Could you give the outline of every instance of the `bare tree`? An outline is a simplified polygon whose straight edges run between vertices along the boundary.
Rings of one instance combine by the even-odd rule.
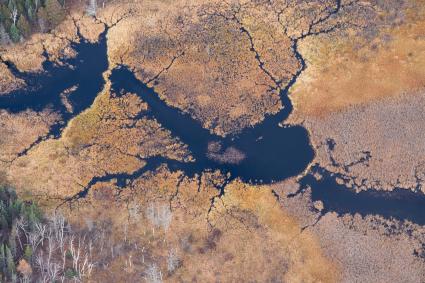
[[[60,214],[56,213],[55,213],[51,216],[50,221],[50,225],[54,234],[55,239],[58,244],[58,245],[62,253],[64,250],[64,240],[66,231],[65,220],[64,216]]]
[[[41,282],[55,282],[61,270],[59,264],[56,263],[48,260],[46,261],[43,251],[41,250],[37,256],[36,257],[36,262],[38,267],[40,271],[41,278]]]
[[[131,220],[138,221],[140,220],[142,208],[141,205],[135,202],[133,202],[129,204],[128,209],[129,219]]]
[[[86,13],[90,16],[94,17],[96,16],[97,8],[97,0],[89,0],[89,3],[86,9]]]
[[[89,259],[89,254],[84,244],[85,240],[85,238],[78,237],[78,245],[74,245],[75,236],[71,236],[70,238],[69,245],[69,250],[71,254],[73,263],[73,268],[77,274],[79,279],[90,275],[94,266],[94,265]]]
[[[124,223],[123,226],[124,237],[124,241],[125,243],[127,242],[128,232],[128,223]]]
[[[53,256],[56,249],[57,249],[57,245],[54,236],[54,234],[52,226],[49,226],[48,229],[47,236],[46,234],[47,240],[47,265],[50,267],[52,264],[52,256]]]
[[[42,245],[44,240],[45,239],[46,229],[47,226],[43,224],[39,223],[37,223],[36,222],[34,231],[29,232],[28,235],[28,241],[33,251],[35,251],[41,243]]]
[[[86,218],[85,221],[85,223],[89,231],[92,231],[94,227],[94,224],[93,219],[89,218]]]
[[[17,6],[14,6],[11,12],[11,16],[13,23],[13,25],[17,26],[16,25],[17,18],[18,14],[18,11],[16,7]]]
[[[156,203],[158,204],[150,204],[147,209],[147,216],[149,220],[150,220],[152,224],[158,227],[162,227],[166,233],[171,223],[172,217],[172,213],[169,207],[170,206],[166,204],[162,204]]]
[[[10,237],[14,243],[19,244],[19,251],[23,252],[24,256],[28,256],[28,262],[22,258],[23,263],[18,266],[19,275],[10,271],[9,282],[64,282],[66,279],[65,271],[67,264],[72,265],[72,268],[75,273],[74,281],[85,281],[91,274],[94,264],[92,261],[93,241],[98,241],[95,233],[94,238],[86,239],[86,236],[79,236],[79,234],[73,234],[70,226],[63,215],[56,213],[51,215],[41,222],[23,217],[15,219],[12,224],[13,231],[11,231]],[[14,262],[14,259],[9,249],[9,261]],[[73,260],[68,260],[66,256],[69,251]],[[28,267],[26,272],[21,272],[25,270],[25,263]],[[131,258],[129,258],[130,268],[132,265]],[[100,245],[102,243],[97,243],[96,246]],[[34,268],[37,272],[33,273]]]
[[[146,276],[145,278],[148,283],[162,283],[162,274],[160,270],[157,266],[156,264],[151,264],[153,265],[150,265],[146,272]]]
[[[175,271],[178,267],[180,263],[180,261],[176,253],[176,251],[175,249],[171,249],[168,254],[167,261],[167,269],[169,273],[171,273]]]
[[[48,270],[49,282],[56,282],[58,276],[61,269],[60,270],[60,265],[54,262],[52,262],[48,264]]]
[[[38,23],[40,30],[40,32],[44,33],[45,31],[46,33],[47,28],[46,21],[41,17],[38,18]]]
[[[11,43],[11,40],[3,25],[1,23],[0,26],[0,45],[7,45]]]
[[[131,271],[133,268],[132,255],[129,255],[128,260],[125,260],[125,262],[126,270]]]

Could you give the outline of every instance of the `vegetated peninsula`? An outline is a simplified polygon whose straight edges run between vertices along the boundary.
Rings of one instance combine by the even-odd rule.
[[[425,282],[425,171],[423,149],[425,55],[425,2],[413,0],[327,0],[323,1],[261,0],[213,1],[157,0],[121,1],[0,0],[0,282],[404,282]]]

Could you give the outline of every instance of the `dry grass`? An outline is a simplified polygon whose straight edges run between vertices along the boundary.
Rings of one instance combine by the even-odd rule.
[[[248,35],[240,30],[243,25],[250,34],[255,47],[258,51],[266,69],[278,80],[286,82],[299,66],[290,47],[290,42],[277,21],[273,9],[267,5],[253,6],[248,5],[238,15],[240,22],[227,19],[217,14],[230,14],[231,6],[220,2],[207,2],[199,1],[190,4],[184,1],[179,1],[170,6],[161,1],[150,1],[133,4],[123,4],[109,7],[100,15],[108,20],[113,11],[119,10],[115,14],[123,13],[131,8],[135,15],[129,17],[109,32],[108,39],[109,57],[111,64],[124,63],[134,69],[139,79],[146,82],[161,73],[154,88],[169,104],[180,108],[189,113],[202,122],[205,127],[220,135],[225,135],[258,123],[263,120],[265,113],[276,113],[281,106],[277,90],[270,90],[278,85],[260,68]],[[171,63],[177,57],[169,69],[165,70]]]
[[[328,249],[330,233],[315,232],[328,238],[317,239],[309,230],[301,231],[299,222],[280,207],[268,187],[255,187],[236,181],[227,186],[225,196],[216,199],[210,213],[211,199],[218,193],[213,184],[222,184],[224,177],[218,172],[202,173],[200,188],[196,179],[190,179],[164,168],[126,183],[125,188],[118,188],[114,182],[94,184],[86,200],[71,204],[69,214],[75,225],[88,233],[107,233],[105,249],[98,253],[98,264],[92,279],[98,282],[135,282],[143,280],[150,265],[155,264],[162,270],[164,279],[173,282],[199,281],[204,282],[226,281],[243,282],[251,281],[338,282],[341,268],[323,254]],[[154,88],[168,103],[189,112],[215,133],[225,135],[261,121],[266,113],[276,112],[281,107],[277,91],[269,91],[275,84],[259,66],[247,35],[241,32],[239,23],[201,13],[205,7],[209,11],[227,13],[233,9],[220,2],[202,1],[154,1],[108,3],[105,9],[99,11],[99,18],[111,24],[131,10],[127,17],[108,32],[108,54],[111,68],[122,62],[134,70],[139,79],[146,82],[161,73]],[[90,108],[71,121],[60,139],[45,141],[14,162],[7,172],[8,181],[22,193],[26,190],[52,204],[54,196],[62,199],[78,192],[94,177],[112,173],[130,173],[145,165],[143,159],[157,154],[180,160],[188,158],[186,148],[154,121],[141,117],[147,107],[135,94],[126,94],[116,97],[110,92],[108,83]],[[311,64],[292,93],[298,115],[318,115],[367,101],[378,92],[381,96],[416,87],[421,83],[422,39],[413,36],[421,33],[421,25],[401,26],[391,31],[392,41],[379,45],[371,57],[369,44],[353,54],[350,43],[341,39],[337,48],[326,38],[302,44],[301,51]],[[252,41],[264,64],[273,76],[285,82],[299,67],[286,35],[280,33],[281,24],[276,22],[276,11],[255,1],[250,1],[239,15],[240,21],[252,37]],[[52,58],[57,54],[72,54],[68,42],[75,39],[75,25],[69,20],[51,34],[39,36]],[[172,223],[167,231],[152,225],[146,216],[147,206],[160,203],[173,209]],[[94,42],[103,26],[78,14],[73,14],[83,34]],[[41,58],[21,61],[11,48],[7,56],[23,70],[38,70]],[[175,249],[182,264],[176,270],[166,273],[166,259],[171,249]],[[293,20],[290,36],[299,36],[308,21]],[[364,84],[364,96],[352,96],[352,88],[358,88]],[[373,74],[376,79],[365,82],[364,74]],[[40,43],[35,35],[33,40],[39,56]],[[347,230],[335,229],[336,233],[343,234]],[[26,54],[22,46],[15,49]],[[393,68],[403,70],[399,75]],[[313,45],[320,49],[313,53]],[[24,136],[24,129],[16,137]],[[329,104],[322,110],[324,101]]]
[[[19,189],[25,188],[31,190],[36,194],[42,194],[66,197],[74,194],[79,191],[95,176],[100,176],[110,173],[131,173],[144,165],[142,158],[158,155],[163,155],[173,159],[183,160],[187,154],[185,147],[172,138],[169,132],[162,129],[159,124],[152,120],[136,118],[138,114],[146,109],[146,105],[141,102],[136,95],[129,94],[113,98],[106,88],[96,99],[91,107],[69,122],[60,139],[42,142],[25,155],[15,161],[11,166],[8,172],[10,182]]]
[[[423,174],[425,157],[423,153],[425,135],[425,116],[423,110],[425,106],[425,92],[403,94],[396,97],[389,97],[360,106],[347,107],[342,113],[334,113],[321,118],[315,118],[311,117],[305,121],[305,127],[312,132],[311,139],[316,148],[316,156],[315,161],[328,170],[341,173],[353,179],[351,185],[357,189],[364,189],[371,188],[391,190],[398,186],[408,189],[416,189],[418,184],[423,191]],[[327,138],[332,139],[335,143],[334,149],[330,151],[326,143]],[[356,162],[365,157],[365,152],[369,152],[371,156],[370,160],[366,162]],[[343,166],[349,166],[346,171]]]
[[[299,121],[309,116],[324,116],[331,112],[341,111],[350,106],[364,104],[384,97],[393,96],[408,92],[413,92],[423,88],[425,84],[425,39],[423,35],[425,31],[425,26],[423,6],[419,1],[410,1],[416,3],[415,7],[416,11],[406,10],[406,18],[405,23],[398,26],[379,30],[377,37],[371,40],[354,34],[343,37],[333,36],[317,38],[312,38],[302,43],[301,52],[307,60],[308,68],[294,87],[291,96],[295,106],[295,110],[293,119]]]
[[[71,57],[75,55],[75,53],[70,46],[70,41],[77,41],[76,31],[76,27],[71,19],[67,19],[52,31],[50,33],[38,34],[33,34],[31,38],[22,43],[16,44],[9,46],[4,50],[2,50],[2,58],[13,62],[20,71],[33,71],[31,72],[41,71],[42,67],[42,63],[46,60],[43,55],[43,51],[47,52],[49,60],[54,61],[59,64],[62,64],[59,60],[67,57]]]
[[[0,95],[6,94],[24,86],[25,86],[25,82],[19,79],[15,78],[11,72],[8,69],[5,64],[1,63],[0,64]]]
[[[41,136],[43,136],[47,134],[51,125],[57,122],[60,120],[60,116],[48,109],[39,113],[29,110],[16,114],[11,114],[5,111],[0,111],[0,130],[1,134],[0,139],[0,159],[3,163],[2,166],[7,166],[7,161],[13,160],[17,154],[27,148]]]
[[[425,31],[424,10],[423,1],[409,1],[407,5],[400,11],[404,16],[398,25],[384,26],[370,39],[364,34],[347,33],[344,39],[333,34],[326,37],[312,38],[303,42],[300,48],[309,66],[290,92],[295,108],[290,120],[295,123],[303,121],[310,133],[312,142],[316,149],[316,162],[332,171],[345,174],[353,179],[351,185],[357,189],[373,188],[391,190],[396,187],[415,188],[422,182],[422,165],[424,159],[421,148],[423,132],[422,101],[425,88],[425,39],[423,35]],[[331,154],[325,142],[329,137],[336,142],[335,150]],[[364,152],[370,152],[371,157],[369,162],[354,164],[364,156]],[[330,154],[338,165],[334,167]],[[347,170],[342,167],[353,163]]]
[[[94,271],[92,280],[104,282],[142,281],[149,267],[155,265],[161,270],[164,282],[244,282],[248,281],[267,282],[271,281],[308,282],[338,282],[338,268],[324,257],[315,237],[307,231],[302,234],[296,221],[284,212],[266,187],[254,187],[235,182],[226,188],[227,193],[222,199],[218,199],[210,214],[207,213],[211,197],[218,192],[211,185],[220,180],[220,174],[203,174],[202,179],[201,190],[197,193],[197,180],[185,178],[181,184],[178,194],[173,197],[180,173],[171,173],[164,168],[155,173],[136,180],[118,193],[113,184],[105,183],[95,186],[85,201],[72,205],[75,209],[69,212],[75,226],[84,227],[86,222],[98,227],[107,222],[106,250]],[[153,226],[145,214],[150,204],[171,204],[173,217],[168,231]],[[175,251],[180,263],[176,269],[171,272],[167,271],[167,257],[171,250]],[[207,217],[213,226],[208,226]],[[133,265],[127,264],[130,259]]]
[[[415,250],[420,251],[425,240],[424,227],[406,222],[402,223],[392,220],[372,215],[363,218],[358,215],[338,215],[334,213],[327,213],[317,222],[319,215],[318,211],[313,208],[314,204],[311,201],[310,190],[291,198],[285,197],[290,193],[294,193],[298,188],[295,182],[291,180],[272,185],[272,189],[279,194],[281,203],[289,215],[302,222],[308,227],[304,232],[309,231],[315,235],[326,256],[339,263],[340,269],[340,276],[338,282],[423,282],[425,278],[425,262],[415,255]]]
[[[255,277],[257,281],[263,282],[275,280],[285,282],[338,282],[338,266],[324,257],[315,237],[308,232],[302,232],[298,223],[283,210],[271,193],[269,187],[254,187],[238,182],[234,182],[226,188],[226,195],[217,203],[217,207],[213,212],[213,218],[220,230],[226,231],[218,246],[221,251],[232,253],[235,257],[234,261],[223,266],[223,270],[233,275],[233,281],[245,281]],[[231,270],[244,270],[244,275],[240,274],[238,278]]]

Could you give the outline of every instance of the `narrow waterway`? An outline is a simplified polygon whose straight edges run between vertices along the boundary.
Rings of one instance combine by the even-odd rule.
[[[181,162],[160,157],[152,157],[146,160],[148,165],[131,174],[109,174],[94,178],[86,188],[75,197],[84,197],[91,186],[96,182],[116,179],[123,187],[127,180],[136,178],[148,171],[154,170],[164,163],[172,170],[183,170],[188,177],[209,170],[219,170],[228,176],[228,181],[239,178],[246,182],[270,184],[300,174],[314,158],[314,152],[310,144],[307,131],[302,126],[280,127],[279,123],[287,118],[293,109],[287,92],[289,85],[281,94],[283,109],[275,115],[268,115],[263,122],[251,128],[244,129],[241,133],[223,138],[212,134],[188,114],[168,105],[150,88],[141,82],[124,65],[113,69],[110,78],[114,93],[135,92],[148,106],[148,117],[156,119],[162,126],[187,145],[195,160],[191,162]],[[0,97],[0,108],[15,113],[29,109],[40,111],[49,108],[61,114],[63,122],[52,126],[49,135],[59,137],[64,127],[70,119],[91,105],[104,84],[102,73],[108,69],[106,33],[107,28],[97,43],[90,43],[83,40],[79,43],[71,43],[78,54],[76,58],[67,59],[61,66],[46,61],[43,73],[21,73],[9,62],[9,68],[19,77],[25,79],[29,87]],[[410,220],[421,225],[425,224],[424,214],[425,198],[423,194],[396,190],[391,193],[376,191],[357,194],[337,184],[334,176],[326,175],[322,180],[316,180],[311,172],[301,179],[302,187],[312,187],[313,200],[322,200],[326,211],[334,211],[340,214],[352,214],[359,213],[364,216],[371,214],[402,220]],[[77,87],[67,98],[73,109],[70,113],[59,94],[72,87]],[[298,74],[291,83],[295,82]]]
[[[282,117],[286,117],[292,109],[288,99],[283,110],[277,115],[267,117],[264,122],[252,128],[248,128],[238,135],[224,138],[211,134],[208,130],[203,128],[200,122],[195,120],[189,115],[184,113],[178,109],[169,106],[152,90],[135,78],[134,74],[124,67],[114,69],[110,78],[115,93],[129,92],[138,94],[140,98],[148,104],[150,113],[160,124],[187,145],[190,151],[196,160],[193,164],[181,164],[181,169],[190,176],[197,172],[199,173],[207,169],[218,169],[225,173],[230,173],[232,178],[238,177],[245,181],[269,183],[279,181],[302,172],[315,156],[309,142],[307,131],[299,126],[281,128],[279,124]],[[245,157],[236,163],[216,160],[208,157],[208,145],[212,142],[219,143],[223,151],[229,148],[237,150]]]
[[[107,29],[100,36],[98,42],[92,43],[84,40],[80,34],[80,43],[72,42],[70,47],[74,49],[78,55],[74,58],[65,59],[60,65],[51,62],[47,60],[43,63],[43,72],[20,72],[12,63],[8,62],[9,68],[15,76],[24,80],[27,84],[26,89],[20,89],[6,95],[0,96],[0,109],[4,109],[11,113],[16,113],[28,110],[41,111],[47,108],[61,114],[62,121],[51,128],[49,134],[57,138],[68,121],[89,107],[93,102],[105,83],[102,75],[108,68],[106,37]],[[64,97],[60,95],[66,90],[73,88],[75,89],[66,96],[68,102],[72,107],[72,111],[68,110],[63,102]]]
[[[311,170],[300,182],[302,190],[306,189],[307,187],[311,188],[312,201],[316,201],[320,200],[324,205],[323,214],[330,212],[335,212],[340,215],[357,213],[363,217],[369,215],[380,215],[387,219],[392,218],[401,221],[407,220],[420,225],[425,225],[425,194],[414,192],[410,190],[401,188],[396,188],[392,191],[386,191],[370,189],[365,191],[356,192],[343,184],[338,184],[336,179],[340,175],[331,173],[315,165]],[[314,176],[315,172],[322,177],[318,180]]]

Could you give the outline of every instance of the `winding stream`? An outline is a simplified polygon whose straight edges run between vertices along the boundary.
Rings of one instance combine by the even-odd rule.
[[[246,129],[240,135],[221,138],[212,134],[201,126],[201,123],[195,120],[189,115],[182,112],[178,109],[169,106],[152,90],[135,78],[134,74],[124,67],[113,69],[110,79],[115,93],[126,92],[136,93],[144,101],[149,105],[150,113],[160,124],[187,145],[190,151],[196,160],[192,163],[182,163],[178,167],[188,175],[201,172],[207,169],[218,169],[225,173],[229,172],[233,178],[238,177],[245,181],[270,183],[274,181],[279,181],[302,172],[314,157],[314,153],[309,144],[307,131],[300,126],[281,128],[278,124],[284,118],[288,116],[292,108],[288,98],[286,99],[285,108],[278,115],[270,116],[262,123],[255,127]],[[241,152],[246,157],[237,163],[221,162],[208,157],[208,144],[212,142],[220,143],[222,152],[231,147]]]
[[[123,65],[113,69],[110,78],[114,93],[130,92],[135,93],[147,104],[149,111],[146,115],[157,120],[164,128],[170,130],[173,136],[177,137],[187,146],[195,160],[191,162],[182,162],[161,157],[151,157],[147,159],[147,165],[132,174],[110,174],[93,178],[87,187],[75,197],[84,197],[91,186],[96,182],[117,179],[119,186],[124,186],[126,180],[136,178],[165,164],[172,170],[182,170],[188,177],[209,170],[219,170],[228,176],[228,182],[238,177],[247,182],[268,184],[301,174],[314,158],[314,152],[310,144],[307,131],[302,126],[280,127],[279,123],[287,118],[293,109],[287,91],[306,66],[299,52],[295,53],[305,66],[281,94],[283,109],[275,115],[268,115],[263,122],[254,127],[243,130],[240,134],[224,138],[214,135],[202,127],[200,123],[178,109],[167,105],[153,90],[135,78],[134,74]],[[0,96],[0,108],[15,113],[30,109],[38,112],[49,107],[62,115],[63,122],[52,126],[48,135],[58,138],[68,121],[89,107],[103,87],[104,81],[102,75],[108,68],[106,37],[107,29],[101,35],[98,43],[90,43],[83,40],[79,43],[71,43],[78,54],[76,58],[66,59],[60,67],[48,61],[43,64],[44,71],[40,73],[32,73],[20,72],[12,63],[6,62],[10,69],[16,76],[25,80],[28,84],[28,89],[15,91],[5,96]],[[313,176],[314,170],[319,170],[315,168],[300,181],[303,188],[308,186],[312,188],[313,200],[322,200],[325,206],[324,212],[335,211],[340,214],[348,214],[360,213],[361,215],[376,214],[401,220],[407,219],[425,226],[424,210],[425,204],[425,195],[401,190],[389,194],[377,191],[373,191],[357,194],[346,188],[341,188],[330,174],[318,182]],[[77,89],[69,94],[68,101],[72,106],[73,112],[66,108],[59,94],[76,85]],[[219,157],[228,152],[236,160],[230,161]],[[26,154],[40,139],[19,155]]]

